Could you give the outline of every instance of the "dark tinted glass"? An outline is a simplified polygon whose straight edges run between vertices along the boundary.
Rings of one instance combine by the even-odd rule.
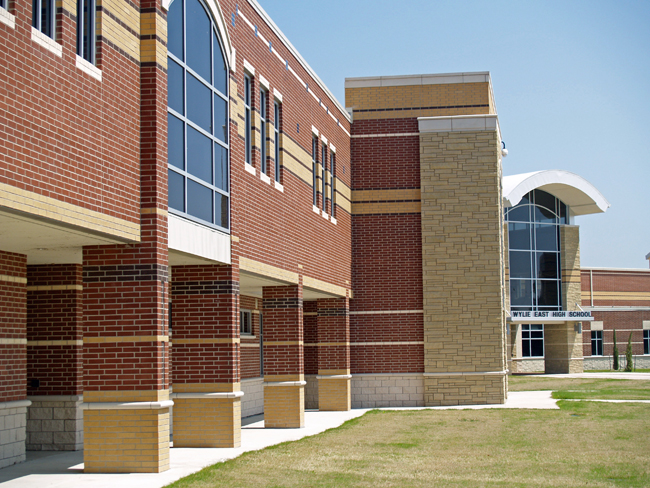
[[[538,306],[542,307],[543,306],[559,306],[558,295],[558,285],[557,281],[553,280],[538,280],[536,288]]]
[[[558,253],[553,253],[549,252],[543,253],[538,252],[534,254],[536,255],[537,278],[558,279]]]
[[[532,280],[510,279],[510,295],[511,305],[520,309],[523,307],[531,307],[533,295],[532,286]]]
[[[218,193],[215,193],[215,210],[216,224],[222,226],[220,227],[228,228],[228,198]]]
[[[214,94],[214,136],[223,141],[228,143],[228,122],[227,105],[226,101],[216,94]]]
[[[543,340],[531,340],[530,343],[530,357],[540,357],[544,355],[544,353]]]
[[[185,169],[184,162],[184,125],[182,121],[170,114],[168,114],[168,163],[181,169]]]
[[[558,226],[553,224],[535,224],[536,248],[538,250],[558,251]]]
[[[213,86],[219,90],[222,94],[227,95],[227,84],[228,74],[225,66],[225,62],[223,56],[218,39],[215,32],[213,30],[213,55],[214,77]]]
[[[187,171],[193,175],[209,183],[212,183],[212,154],[211,149],[212,145],[211,140],[189,126],[187,128],[187,139],[188,143],[187,158],[188,160]]]
[[[187,44],[187,64],[196,72],[207,81],[211,82],[211,52],[210,52],[212,29],[210,20],[207,13],[198,0],[186,0],[187,30],[186,36]]]
[[[535,204],[534,211],[534,220],[537,222],[547,222],[552,223],[556,221],[555,197],[546,192],[539,190],[535,190],[534,193]]]
[[[509,249],[529,250],[531,249],[530,226],[529,224],[519,223],[509,223],[508,227],[509,237]]]
[[[185,199],[184,190],[184,177],[174,171],[168,170],[168,205],[172,208],[181,211],[185,211],[184,204]]]
[[[180,65],[168,58],[168,105],[174,110],[184,115],[184,71]]]
[[[511,278],[532,278],[532,272],[531,253],[527,251],[513,251],[509,253],[510,263],[509,261],[510,269],[510,274]]]
[[[211,90],[193,76],[187,73],[187,91],[186,95],[187,101],[187,117],[192,121],[200,126],[209,133],[212,133],[211,95]]]
[[[559,203],[559,211],[560,223],[563,224],[568,224],[567,207],[564,203],[560,202]]]
[[[529,205],[523,205],[514,208],[510,210],[507,214],[508,220],[510,222],[516,221],[521,222],[527,222],[530,220],[529,213]]]
[[[215,170],[215,180],[214,185],[219,188],[225,191],[228,191],[228,151],[217,143],[214,144]]]
[[[530,351],[530,341],[523,341],[522,344],[522,356],[525,357],[529,357],[531,356]]]
[[[187,212],[191,215],[211,223],[213,222],[212,215],[212,200],[213,192],[204,186],[188,179],[187,184],[187,203],[188,207]]]
[[[183,6],[184,0],[176,0],[172,2],[167,17],[168,22],[167,26],[168,32],[168,50],[180,59],[184,61],[183,52]]]

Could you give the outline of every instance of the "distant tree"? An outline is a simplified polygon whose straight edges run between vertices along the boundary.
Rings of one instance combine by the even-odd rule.
[[[616,336],[616,330],[614,330],[613,333],[613,370],[618,371],[619,369],[619,353],[617,345]]]
[[[633,361],[632,346],[632,332],[630,332],[630,333],[627,346],[625,355],[626,357],[626,365],[624,371],[627,372],[632,372]]]

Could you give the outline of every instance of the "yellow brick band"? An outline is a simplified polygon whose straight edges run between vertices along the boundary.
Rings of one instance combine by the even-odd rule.
[[[295,345],[303,345],[303,341],[264,341],[264,345],[267,346],[276,346]]]
[[[174,394],[179,393],[205,393],[222,392],[226,393],[237,392],[241,390],[241,385],[238,381],[237,383],[174,383],[173,388]]]
[[[83,340],[36,340],[32,341],[28,341],[26,345],[33,346],[83,346]]]
[[[279,279],[286,282],[297,284],[299,283],[299,275],[296,273],[290,272],[274,266],[266,264],[243,257],[241,257],[239,262],[241,271],[248,271],[260,275]]]
[[[340,297],[347,297],[347,290],[346,288],[307,276],[303,276],[303,287],[315,289],[321,291],[327,292]]]
[[[83,340],[84,343],[92,344],[101,343],[112,343],[135,342],[169,342],[169,336],[161,335],[153,335],[151,336],[120,336],[98,337],[85,337]]]
[[[27,283],[27,279],[22,277],[18,277],[7,275],[2,274],[1,276],[0,274],[0,281],[7,282],[9,282],[21,284],[25,284]]]
[[[164,216],[168,216],[168,211],[166,210],[155,207],[148,207],[146,208],[141,208],[140,211],[141,215],[143,215],[154,214]]]
[[[286,374],[282,375],[264,375],[264,382],[272,382],[293,381],[300,381],[300,382],[304,381],[304,374]]]
[[[83,285],[40,285],[38,286],[26,286],[27,291],[83,291]]]
[[[23,338],[0,338],[0,345],[23,345],[27,344],[27,339]]]
[[[173,339],[172,342],[174,344],[240,344],[240,338],[193,338],[191,339]]]

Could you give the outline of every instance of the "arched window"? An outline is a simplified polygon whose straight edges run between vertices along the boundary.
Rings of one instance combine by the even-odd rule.
[[[228,73],[217,28],[201,0],[173,0],[168,13],[168,135],[169,211],[184,217],[229,231],[229,130]]]
[[[536,189],[525,195],[517,205],[506,210],[505,218],[508,223],[510,290],[511,309],[517,311],[528,311],[561,310],[562,304],[561,300],[560,247],[560,225],[568,223],[568,206],[549,193]]]

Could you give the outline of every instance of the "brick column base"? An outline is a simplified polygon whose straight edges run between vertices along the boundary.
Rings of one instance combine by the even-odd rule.
[[[506,374],[456,374],[447,376],[442,373],[429,376],[425,373],[424,383],[425,389],[425,406],[434,406],[466,405],[489,404],[505,404],[506,392]]]
[[[176,393],[172,395],[174,399],[173,418],[173,441],[174,447],[231,448],[241,447],[241,401],[242,391],[234,392],[204,393]]]
[[[576,327],[574,321],[554,324],[544,324],[545,374],[558,374],[579,373],[583,373],[582,333],[576,331]]]
[[[318,375],[318,409],[321,411],[347,411],[351,409],[351,375],[333,375],[329,376],[323,375]]]
[[[115,409],[100,409],[99,404],[85,404],[84,419],[84,472],[116,473],[121,472],[161,472],[169,469],[169,430],[170,424],[169,401],[164,402],[137,402],[144,408],[132,409],[121,409],[126,404],[111,404]],[[160,405],[164,408],[154,408]]]
[[[302,378],[298,381],[266,382],[264,386],[264,416],[265,428],[302,428],[305,426],[304,415],[304,390],[305,382]]]

